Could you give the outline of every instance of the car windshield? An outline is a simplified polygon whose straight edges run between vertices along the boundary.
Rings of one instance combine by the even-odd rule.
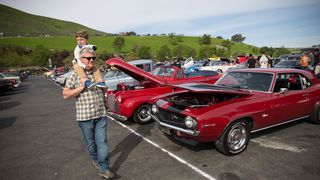
[[[159,68],[155,68],[152,72],[153,75],[160,76],[172,76],[175,71],[175,69],[171,67],[157,67]]]
[[[111,78],[119,76],[126,74],[121,71],[117,70],[111,70],[113,69],[109,70],[108,73],[107,71],[104,77],[107,78]]]
[[[268,92],[270,88],[273,77],[273,74],[267,73],[247,72],[229,72],[219,79],[215,84],[216,85],[225,86],[235,88],[247,89],[252,90]]]

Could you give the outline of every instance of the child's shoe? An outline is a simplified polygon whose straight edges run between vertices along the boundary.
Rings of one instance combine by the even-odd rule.
[[[90,80],[86,80],[85,83],[86,88],[90,88],[94,86],[94,82],[93,84]]]
[[[106,84],[104,84],[106,83],[102,81],[102,82],[97,83],[96,86],[102,88],[107,88]]]

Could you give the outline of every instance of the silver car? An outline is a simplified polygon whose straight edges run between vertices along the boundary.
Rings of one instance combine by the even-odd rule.
[[[130,86],[128,87],[133,87],[139,85],[139,82],[130,76],[121,71],[117,69],[112,69],[112,68],[108,71],[107,71],[104,77],[105,83],[107,86],[109,90],[116,90],[118,84],[123,83],[126,85]],[[128,62],[128,63],[133,65],[144,70],[148,72],[151,72],[153,69],[153,61],[149,59],[142,59],[140,60],[136,60]]]

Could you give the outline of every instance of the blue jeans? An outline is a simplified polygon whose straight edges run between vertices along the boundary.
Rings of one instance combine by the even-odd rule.
[[[82,132],[83,138],[88,149],[91,160],[96,161],[98,161],[100,167],[100,171],[103,172],[109,168],[108,149],[106,132],[107,128],[107,121],[106,117],[101,117],[99,118],[86,121],[78,121],[80,127]]]

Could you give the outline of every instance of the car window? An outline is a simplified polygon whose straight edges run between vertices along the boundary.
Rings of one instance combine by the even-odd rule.
[[[161,67],[154,69],[155,70],[151,73],[157,76],[172,76],[175,70],[174,68],[168,67]]]
[[[270,88],[273,76],[273,74],[269,73],[265,73],[245,72],[229,72],[219,79],[215,84],[217,85],[226,86],[230,87],[247,89],[268,92]]]
[[[182,69],[179,69],[176,76],[178,78],[183,78],[183,73]]]
[[[306,89],[312,85],[311,81],[306,77],[299,73],[281,73],[276,76],[276,80],[274,90],[274,92],[279,92],[281,88],[286,88],[290,91]]]
[[[135,66],[148,72],[152,71],[151,70],[151,64],[149,63],[145,63],[147,64],[138,64]]]
[[[109,70],[107,73],[106,71],[105,78],[110,78],[115,77],[116,73],[117,75],[118,70]]]

